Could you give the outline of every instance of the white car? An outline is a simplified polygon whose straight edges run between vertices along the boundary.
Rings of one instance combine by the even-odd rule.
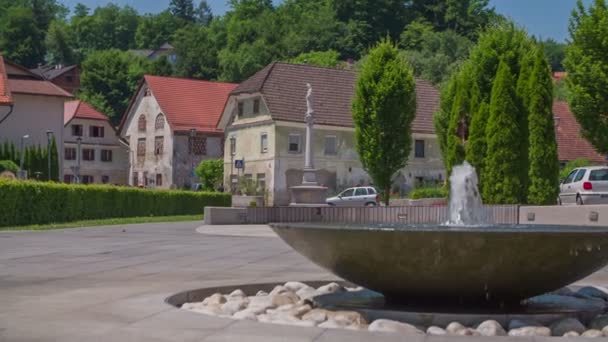
[[[608,167],[604,166],[596,166],[592,167],[585,167],[574,169],[560,185],[560,191],[558,201],[560,205],[565,204],[575,204],[579,205],[590,204],[608,204]]]
[[[354,188],[350,188],[345,190],[338,195],[330,198],[326,198],[326,203],[331,206],[361,207],[362,206],[378,206],[379,202],[379,195],[375,188],[371,187],[356,187]]]

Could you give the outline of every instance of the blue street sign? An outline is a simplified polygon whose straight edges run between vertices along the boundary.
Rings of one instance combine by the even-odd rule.
[[[238,169],[244,169],[245,162],[244,159],[240,159],[242,160],[235,160],[235,168]]]

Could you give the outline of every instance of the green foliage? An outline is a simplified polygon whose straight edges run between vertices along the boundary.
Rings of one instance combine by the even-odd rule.
[[[518,112],[515,82],[512,75],[508,63],[500,62],[491,96],[490,109],[490,115],[487,125],[486,135],[487,143],[487,154],[485,162],[483,194],[484,201],[490,204],[515,204],[520,203],[525,193],[520,175],[521,171],[521,165],[519,152],[520,148],[520,137],[518,133],[518,117],[512,114]]]
[[[559,173],[559,163],[552,108],[553,103],[552,80],[550,76],[550,69],[543,50],[539,49],[535,54],[534,67],[529,82],[529,115],[528,119],[529,135],[529,179],[527,199],[527,203],[540,205],[547,204],[554,204],[558,195]]]
[[[389,41],[383,41],[370,51],[368,58],[362,64],[360,72],[358,76],[353,104],[353,119],[355,126],[356,145],[363,166],[378,187],[383,191],[384,202],[388,204],[390,194],[391,180],[395,173],[406,165],[411,149],[411,125],[415,116],[416,104],[415,81],[412,71],[400,56],[397,48]]]
[[[291,63],[298,64],[308,64],[320,66],[325,67],[338,67],[341,63],[338,52],[333,50],[326,51],[312,51],[307,53],[303,53],[288,61]]]
[[[23,169],[27,171],[29,178],[36,179],[38,174],[40,180],[48,180],[48,151],[47,147],[43,147],[38,145],[38,146],[25,146]],[[20,165],[21,159],[21,155],[20,151],[16,151],[15,146],[7,141],[0,146],[0,160],[12,161],[15,165]],[[51,152],[51,179],[57,181],[59,177],[59,164],[57,147],[55,139],[54,137],[51,142],[50,150]]]
[[[173,36],[177,31],[185,26],[186,22],[175,16],[169,11],[164,11],[157,14],[147,14],[141,17],[135,35],[135,43],[138,48],[143,49],[152,49],[160,47],[164,43],[173,41]]]
[[[29,67],[35,67],[37,63],[43,60],[44,55],[43,34],[36,24],[33,12],[31,8],[14,6],[9,8],[1,18],[0,23],[0,51],[3,51],[4,57],[16,63]]]
[[[258,182],[250,178],[245,177],[240,175],[237,180],[237,192],[239,195],[252,196],[264,196],[266,193],[266,189],[262,188]]]
[[[480,193],[482,193],[484,181],[482,177],[485,166],[485,157],[487,154],[487,149],[486,132],[487,122],[490,115],[490,107],[488,103],[482,102],[479,106],[478,111],[472,116],[471,123],[469,130],[469,139],[466,146],[466,160],[478,171],[479,184],[478,184]]]
[[[91,15],[83,17],[73,17],[70,24],[70,29],[74,37],[74,43],[75,48],[86,56],[89,52],[107,49],[115,49],[126,50],[135,47],[135,36],[139,21],[139,17],[136,10],[128,6],[120,7],[112,3],[102,7],[97,7]]]
[[[71,45],[71,37],[69,36],[68,25],[62,21],[53,21],[46,35],[45,44],[47,51],[46,60],[51,63],[69,65],[77,63],[81,60],[73,49]]]
[[[25,181],[0,181],[0,212],[0,226],[15,226],[54,223],[107,218],[156,216],[196,214],[201,214],[205,206],[231,206],[231,198],[230,194],[177,191],[148,190],[133,188],[125,188],[110,186],[74,185]]]
[[[552,39],[548,39],[542,42],[545,54],[549,60],[550,66],[552,71],[565,71],[564,67],[563,62],[565,58],[565,52],[566,44],[559,43]]]
[[[83,72],[81,76],[81,90],[79,97],[88,102],[101,112],[109,116],[114,124],[118,124],[128,105],[129,99],[137,87],[148,66],[147,61],[128,52],[112,49],[91,53],[83,63]]]
[[[173,44],[179,57],[176,66],[176,74],[182,77],[210,80],[214,80],[218,78],[219,71],[218,48],[218,40],[221,39],[221,35],[216,35],[216,32],[220,31],[223,24],[220,20],[214,20],[210,27],[198,27],[188,26],[176,32]]]
[[[194,21],[194,6],[192,0],[171,0],[169,5],[169,9],[174,16],[188,22]]]
[[[213,19],[213,14],[210,6],[209,5],[206,0],[201,0],[198,6],[195,11],[195,17],[197,24],[204,26],[208,26],[211,22]]]
[[[572,111],[581,127],[582,135],[591,142],[600,153],[608,153],[608,100],[608,38],[608,8],[605,0],[595,0],[588,10],[584,7],[582,0],[577,2],[577,9],[573,13],[570,23],[570,32],[572,40],[566,51],[565,65],[569,76],[565,79],[568,90],[569,103]]]
[[[19,169],[19,166],[11,160],[0,160],[0,173],[4,172],[5,171],[9,171],[15,174],[16,174]]]
[[[208,191],[214,191],[221,185],[223,178],[224,164],[223,159],[209,159],[201,162],[197,167],[195,171],[201,182],[203,190]]]
[[[162,56],[150,62],[145,73],[158,76],[172,76],[174,72],[173,66],[168,60],[167,56]]]
[[[446,187],[430,186],[422,186],[424,187],[419,187],[415,189],[409,194],[409,198],[414,200],[418,199],[431,198],[446,198],[449,196],[449,192]]]
[[[553,91],[555,99],[561,101],[567,101],[568,99],[568,90],[566,86],[566,83],[562,80],[563,81],[555,82],[554,85],[554,91]]]
[[[580,158],[567,162],[565,166],[560,170],[559,174],[559,178],[560,182],[566,179],[569,174],[575,169],[581,167],[589,166],[593,164],[590,160],[582,158]]]

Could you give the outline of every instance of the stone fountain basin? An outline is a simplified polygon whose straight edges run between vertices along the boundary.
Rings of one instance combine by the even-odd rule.
[[[524,299],[555,290],[588,276],[608,264],[608,227],[500,225],[465,227],[452,227],[433,225],[388,225],[284,224],[271,224],[272,229],[289,245],[307,258],[344,279],[383,294],[389,302],[410,304],[417,301],[446,302],[516,303]]]

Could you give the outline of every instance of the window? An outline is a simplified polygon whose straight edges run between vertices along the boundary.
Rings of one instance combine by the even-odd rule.
[[[424,158],[425,156],[425,144],[424,140],[415,140],[415,157],[418,158]]]
[[[145,156],[146,150],[146,140],[145,138],[141,138],[139,139],[138,140],[137,151],[137,155],[140,156]]]
[[[164,137],[162,136],[158,136],[160,137],[155,137],[155,146],[154,151],[155,155],[161,155],[163,154],[164,146]]]
[[[139,173],[137,172],[133,172],[132,177],[132,186],[138,186],[139,184]]]
[[[156,174],[156,185],[158,186],[162,186],[162,174]]]
[[[74,183],[74,181],[75,177],[72,175],[67,174],[65,175],[64,176],[64,183],[70,184]]]
[[[241,117],[244,115],[244,103],[240,102],[238,104],[238,116]]]
[[[72,148],[66,147],[64,150],[64,156],[65,160],[76,160],[77,155],[76,154],[76,148]]]
[[[339,195],[342,197],[352,197],[354,192],[354,189],[348,189],[344,191]]]
[[[104,127],[100,126],[90,126],[89,129],[89,136],[92,137],[104,137]]]
[[[82,177],[81,175],[81,180],[82,184],[90,184],[94,183],[94,177],[89,175],[83,175]]]
[[[155,129],[164,129],[165,120],[163,114],[158,114],[155,121]]]
[[[148,178],[148,173],[147,171],[143,173],[143,176],[144,186],[148,186],[149,179]]]
[[[233,157],[236,153],[236,139],[235,137],[231,137],[230,140],[230,152]]]
[[[72,135],[73,136],[83,136],[83,126],[81,125],[71,125]]]
[[[577,168],[570,173],[564,181],[563,184],[567,184],[572,183],[573,180],[576,174],[579,170]]]
[[[104,184],[108,184],[110,180],[110,177],[106,175],[102,175],[102,183]]]
[[[608,169],[598,169],[600,170],[595,170],[591,171],[589,179],[591,181],[608,181]]]
[[[367,190],[364,188],[357,188],[355,191],[355,196],[366,196],[367,194]]]
[[[266,174],[264,173],[258,173],[257,176],[257,180],[258,188],[263,191],[266,189]]]
[[[93,149],[83,149],[82,152],[82,159],[86,161],[94,161],[95,159],[95,150]]]
[[[372,195],[376,194],[376,192],[374,188],[367,188],[369,194]]]
[[[335,136],[325,136],[325,154],[328,155],[333,155],[337,154],[337,137]]]
[[[101,161],[106,162],[112,162],[112,150],[101,150]]]
[[[581,169],[576,175],[573,182],[577,182],[581,181],[584,177],[586,173],[586,169]]]
[[[260,110],[260,101],[259,99],[255,99],[253,103],[253,114],[258,114]]]
[[[206,147],[206,143],[207,141],[206,137],[195,137],[193,138],[192,139],[192,143],[193,153],[196,155],[205,155],[207,154]]]
[[[148,97],[151,96],[151,91],[147,86],[144,93],[144,97]]]
[[[298,134],[290,134],[289,136],[288,147],[288,151],[291,153],[299,153],[301,152],[300,148],[301,148],[300,144],[301,136]]]
[[[260,140],[261,146],[261,153],[266,153],[268,150],[268,137],[267,133],[262,133],[261,136],[261,142]]]
[[[144,115],[143,114],[139,116],[138,123],[138,130],[141,132],[145,132],[146,130],[146,119]]]

